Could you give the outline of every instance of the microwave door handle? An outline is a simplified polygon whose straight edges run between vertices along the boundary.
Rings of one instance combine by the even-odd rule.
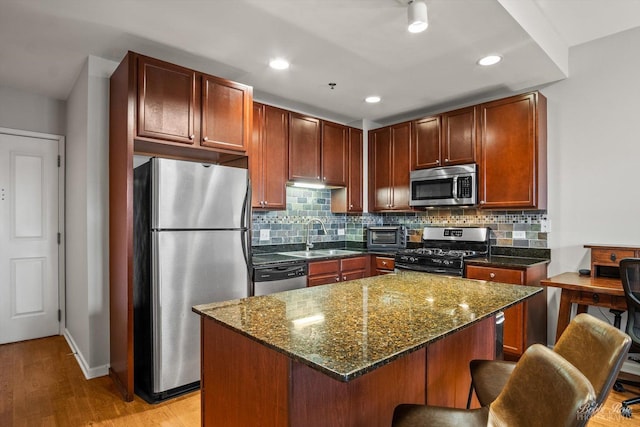
[[[458,191],[457,192],[458,182],[458,178],[459,177],[455,176],[453,178],[452,195],[453,199],[457,199]]]

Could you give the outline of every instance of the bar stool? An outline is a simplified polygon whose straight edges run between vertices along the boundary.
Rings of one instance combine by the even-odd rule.
[[[554,347],[553,351],[560,355],[581,371],[590,381],[596,393],[596,402],[599,406],[605,401],[625,360],[631,344],[631,339],[628,335],[616,328],[586,313],[582,313],[576,316],[565,330]],[[494,360],[473,360],[470,364],[470,368],[472,380],[467,407],[469,407],[474,389],[481,406],[486,406],[492,403],[500,393],[516,365],[514,362]]]
[[[515,367],[506,385],[495,401],[490,406],[477,409],[459,409],[409,404],[400,405],[395,408],[392,423],[393,427],[439,426],[463,426],[468,427],[494,425],[526,427],[541,426],[580,426],[587,422],[595,409],[595,393],[589,380],[576,368],[558,354],[539,344],[534,344],[527,349]]]

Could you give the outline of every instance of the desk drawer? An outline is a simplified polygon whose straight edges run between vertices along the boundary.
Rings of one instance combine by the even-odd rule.
[[[604,306],[609,307],[612,302],[612,296],[603,294],[585,291],[580,291],[578,299],[575,303],[583,305],[591,305]]]
[[[621,259],[631,257],[635,257],[636,251],[632,250],[612,249],[592,249],[591,258],[592,264],[614,266],[618,266]]]

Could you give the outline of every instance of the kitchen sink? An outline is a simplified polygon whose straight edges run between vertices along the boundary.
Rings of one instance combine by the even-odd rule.
[[[357,254],[362,253],[358,251],[338,249],[317,249],[319,250],[304,251],[300,251],[282,252],[278,254],[283,255],[296,257],[305,258],[311,259],[312,258],[318,258],[334,256],[340,256]]]

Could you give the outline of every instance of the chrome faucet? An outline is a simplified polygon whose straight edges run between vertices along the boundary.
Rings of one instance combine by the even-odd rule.
[[[322,226],[322,230],[326,236],[328,234],[324,223],[318,218],[312,218],[307,222],[306,227],[306,250],[309,251],[315,245],[311,242],[310,237],[310,226],[313,222],[317,222]]]

